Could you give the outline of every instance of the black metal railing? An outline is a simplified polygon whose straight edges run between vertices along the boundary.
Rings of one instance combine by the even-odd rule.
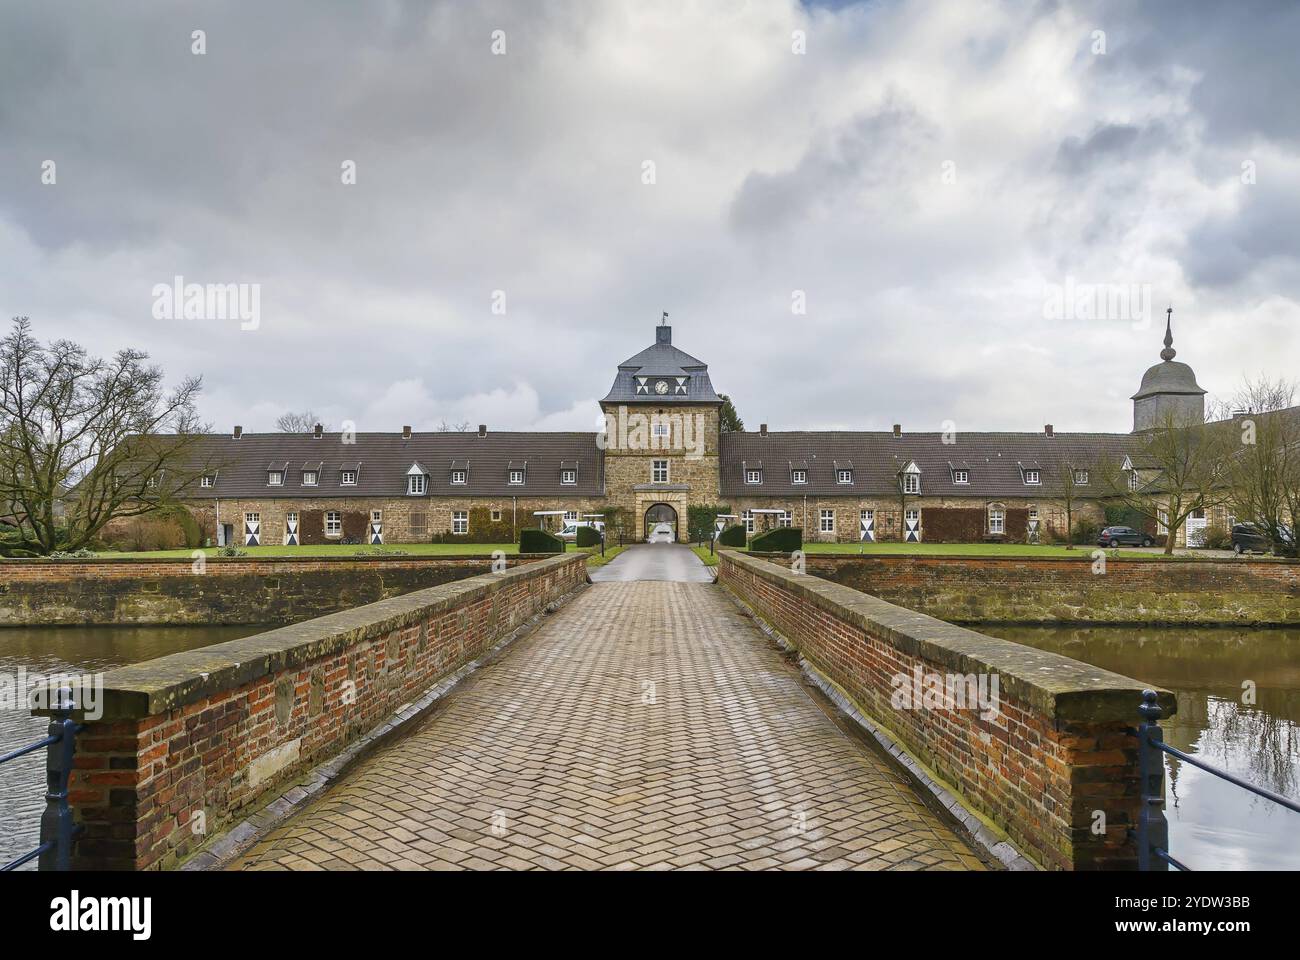
[[[1300,803],[1216,768],[1165,743],[1159,722],[1163,714],[1156,691],[1144,689],[1139,712],[1143,719],[1135,731],[1139,741],[1139,755],[1141,786],[1141,809],[1136,830],[1138,869],[1144,871],[1163,871],[1171,865],[1182,872],[1192,869],[1175,858],[1168,852],[1168,823],[1165,816],[1163,795],[1164,765],[1163,754],[1168,754],[1294,812],[1300,813]]]
[[[69,778],[72,770],[76,735],[84,726],[71,718],[75,707],[71,690],[65,686],[58,690],[45,738],[0,757],[0,765],[41,749],[46,748],[46,806],[41,818],[39,846],[1,867],[0,872],[12,871],[34,859],[38,859],[38,869],[44,871],[66,871],[70,869],[73,841],[82,829],[74,820],[68,801]]]

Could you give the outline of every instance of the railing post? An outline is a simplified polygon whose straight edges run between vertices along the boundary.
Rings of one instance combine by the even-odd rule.
[[[80,725],[70,717],[75,706],[70,688],[62,687],[58,690],[48,730],[48,736],[59,736],[58,740],[48,746],[46,767],[47,777],[46,807],[41,817],[40,840],[42,844],[52,842],[52,847],[39,855],[38,869],[42,871],[70,871],[72,842],[75,829],[73,813],[68,804],[69,779],[72,769],[75,750],[75,737]]]
[[[1163,731],[1159,724],[1162,712],[1156,691],[1148,689],[1143,691],[1139,712],[1143,719],[1138,728],[1141,805],[1137,827],[1138,870],[1143,871],[1168,871],[1168,864],[1164,858],[1153,854],[1156,849],[1168,852],[1168,824],[1164,811],[1164,765],[1163,754],[1156,744],[1163,742]]]

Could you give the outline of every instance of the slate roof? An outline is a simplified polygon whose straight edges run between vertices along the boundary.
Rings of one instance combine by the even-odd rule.
[[[344,444],[340,433],[326,433],[318,440],[310,434],[246,433],[237,440],[229,435],[211,435],[195,446],[195,461],[215,464],[216,480],[212,487],[191,486],[184,495],[205,498],[406,497],[408,469],[417,462],[429,473],[428,496],[600,496],[603,492],[603,463],[594,433],[490,432],[481,438],[477,432],[432,432],[403,437],[400,433],[356,433],[354,443]],[[283,486],[269,486],[266,479],[269,469],[286,469]],[[449,480],[452,467],[469,470],[467,483],[453,485]],[[560,484],[561,463],[567,469],[577,468],[577,484]],[[525,484],[508,484],[510,466],[526,470]],[[340,485],[340,474],[343,469],[359,471],[356,485]],[[308,486],[302,483],[303,469],[319,470],[318,485]]]
[[[1103,494],[1097,470],[1102,463],[1119,460],[1139,446],[1140,439],[1127,434],[1077,433],[958,433],[955,443],[945,445],[943,433],[905,433],[896,438],[892,432],[728,432],[721,435],[720,484],[722,496],[896,496],[898,472],[914,461],[921,471],[921,496],[1018,497],[1040,495],[1050,497],[1062,469],[1091,469],[1090,483],[1098,496]],[[836,462],[846,469],[851,460],[853,473],[852,484],[837,483]],[[762,483],[744,483],[744,471],[762,463]],[[791,466],[808,471],[807,483],[796,484],[791,481]],[[1025,484],[1024,470],[1040,470],[1040,485]],[[969,483],[953,483],[953,469],[969,470]],[[1077,495],[1088,496],[1089,487],[1080,487]]]
[[[671,326],[661,325],[656,327],[656,342],[619,365],[615,380],[603,402],[625,403],[630,402],[677,403],[721,403],[720,399],[713,389],[706,364],[671,344]],[[669,385],[668,393],[661,395],[653,392],[653,383],[660,379],[666,380]],[[639,378],[646,378],[648,389],[639,389]],[[684,392],[678,392],[678,381],[685,377]]]

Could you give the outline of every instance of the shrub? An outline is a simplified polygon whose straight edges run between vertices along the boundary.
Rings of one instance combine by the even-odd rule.
[[[748,545],[751,552],[762,552],[791,553],[802,549],[802,529],[793,527],[785,528],[778,527],[767,531],[754,537]]]
[[[241,557],[249,555],[247,551],[234,545],[227,545],[219,548],[216,552],[217,555],[223,557]]]
[[[55,550],[49,554],[49,559],[87,559],[95,556],[94,551],[84,548],[82,548],[74,551],[60,550]]]
[[[1232,539],[1230,531],[1223,524],[1213,523],[1207,526],[1203,532],[1201,546],[1212,549],[1232,549]]]
[[[564,541],[541,529],[527,528],[520,531],[519,548],[519,553],[555,553],[564,552],[565,546]]]
[[[1073,533],[1073,543],[1078,544],[1096,544],[1101,528],[1094,520],[1081,519],[1075,522]]]
[[[745,527],[740,524],[733,524],[724,528],[718,536],[718,542],[719,546],[739,547],[743,548],[746,544],[747,537]]]
[[[160,519],[155,515],[135,517],[124,526],[124,540],[130,551],[146,551],[170,549],[178,549],[186,546],[185,534],[180,524],[171,519]]]
[[[577,527],[575,538],[575,542],[578,547],[586,547],[597,546],[602,542],[602,537],[600,531],[593,527],[587,526]]]

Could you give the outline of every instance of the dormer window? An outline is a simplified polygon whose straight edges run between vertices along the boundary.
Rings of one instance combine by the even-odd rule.
[[[407,470],[407,495],[420,496],[427,494],[428,484],[428,476],[422,465],[417,462],[412,464]]]
[[[467,470],[461,469],[454,469],[450,471],[450,483],[454,485],[462,485],[467,483]]]
[[[953,484],[969,484],[969,470],[965,469],[957,469],[953,471]]]
[[[807,484],[807,470],[801,468],[792,470],[791,477],[792,484]]]
[[[358,472],[355,470],[345,469],[340,472],[340,485],[356,485],[358,478]]]
[[[1136,492],[1139,488],[1139,480],[1136,470],[1130,470],[1129,475],[1128,484],[1130,491]]]
[[[1026,469],[1024,472],[1024,483],[1027,485],[1036,485],[1041,483],[1041,475],[1039,469]]]
[[[745,483],[750,484],[758,484],[762,482],[762,473],[761,469],[745,469]]]
[[[837,472],[837,483],[842,484],[853,484],[853,473],[852,469],[839,469]]]
[[[305,486],[314,486],[318,485],[318,472],[315,470],[304,470],[302,476],[302,484]]]
[[[1073,471],[1074,483],[1077,485],[1088,485],[1090,477],[1089,471],[1085,469],[1077,469]]]
[[[525,481],[525,471],[521,469],[512,469],[509,471],[508,480],[509,484],[514,485],[522,485]]]
[[[214,486],[215,482],[215,477],[212,475],[202,475],[200,482],[202,488],[210,488]]]
[[[561,484],[570,485],[576,484],[577,478],[577,473],[576,469],[565,469],[561,471],[560,480]]]
[[[906,494],[920,494],[920,477],[918,473],[907,473],[903,475],[903,492]]]
[[[268,473],[268,480],[267,482],[269,486],[279,486],[283,485],[284,479],[284,472],[280,470],[270,470]]]

